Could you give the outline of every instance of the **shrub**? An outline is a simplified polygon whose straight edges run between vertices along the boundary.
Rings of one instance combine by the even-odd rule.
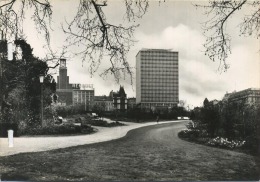
[[[47,119],[45,118],[49,119],[54,117],[52,116],[57,116],[56,107],[52,106],[47,106],[49,107],[45,107],[44,112],[44,118]]]
[[[52,135],[67,134],[71,134],[86,133],[90,133],[94,132],[94,129],[91,127],[87,125],[80,126],[71,124],[64,124],[60,125],[51,125],[43,127],[39,126],[33,127],[29,127],[20,131],[20,134],[23,135]]]
[[[13,123],[4,122],[0,123],[0,136],[3,137],[7,137],[8,135],[8,130],[13,130],[14,132],[14,136],[18,136],[18,125],[17,123]]]
[[[198,130],[185,129],[185,130],[180,131],[178,134],[179,137],[182,138],[194,139],[199,137],[200,135],[200,131]]]
[[[94,126],[110,127],[121,126],[125,125],[117,121],[115,122],[108,123],[107,121],[101,120],[92,120],[88,121],[88,123]]]
[[[78,114],[85,114],[86,112],[84,106],[85,105],[73,105],[69,106],[55,106],[55,109],[57,113],[57,115],[64,117],[65,117]]]

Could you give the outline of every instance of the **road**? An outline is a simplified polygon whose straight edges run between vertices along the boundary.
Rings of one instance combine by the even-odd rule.
[[[124,181],[143,180],[154,181],[163,180],[186,181],[190,180],[195,181],[204,180],[220,180],[224,181],[229,180],[259,180],[258,172],[254,157],[249,155],[232,151],[205,146],[184,141],[178,138],[177,133],[184,127],[184,123],[169,123],[159,125],[149,126],[130,131],[125,137],[112,141],[74,147],[49,151],[14,155],[12,156],[0,157],[0,169],[2,176],[2,180],[45,180],[49,181],[53,180],[57,181],[72,180],[82,181],[97,180],[117,180]]]

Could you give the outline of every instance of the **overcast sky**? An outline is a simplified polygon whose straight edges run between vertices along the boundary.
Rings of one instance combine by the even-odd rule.
[[[210,100],[222,98],[226,92],[238,91],[252,87],[256,88],[260,88],[260,70],[259,41],[254,37],[239,37],[238,25],[242,14],[250,12],[245,9],[239,14],[233,16],[227,28],[232,34],[232,53],[227,60],[231,68],[226,72],[220,73],[218,70],[219,62],[213,62],[204,54],[202,45],[205,40],[202,33],[201,24],[206,18],[201,9],[197,9],[192,5],[191,1],[166,1],[165,3],[151,2],[148,11],[141,20],[137,22],[141,25],[136,29],[135,38],[138,42],[134,45],[128,55],[128,60],[131,66],[135,67],[135,56],[141,48],[152,48],[171,49],[179,52],[179,99],[184,100],[191,106],[200,106],[206,97]],[[88,69],[88,65],[87,61],[83,63],[78,57],[73,57],[68,61],[67,65],[71,83],[94,83],[95,95],[108,95],[111,90],[117,91],[119,86],[112,78],[102,79],[99,75],[100,71],[91,78]],[[61,22],[63,22],[65,17],[69,20],[74,16],[77,5],[75,0],[55,0],[51,2],[53,6],[53,14],[51,38],[52,47],[58,51],[65,44],[64,39],[64,35],[61,29]],[[103,8],[107,16],[108,22],[123,22],[124,11],[122,2],[114,1],[108,1],[108,6]],[[34,49],[35,56],[43,57],[45,53],[41,43],[42,38],[31,30],[33,25],[29,24],[25,28],[25,32],[31,32],[27,35],[27,39]],[[128,97],[135,97],[135,79],[133,85],[131,85],[129,79],[121,80],[120,84],[124,86]],[[101,69],[107,66],[109,62],[105,61],[101,64]]]

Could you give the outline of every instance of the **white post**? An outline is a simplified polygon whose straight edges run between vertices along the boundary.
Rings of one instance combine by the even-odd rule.
[[[13,147],[14,146],[13,142],[14,144],[13,139],[13,130],[8,130],[8,145],[9,147]]]

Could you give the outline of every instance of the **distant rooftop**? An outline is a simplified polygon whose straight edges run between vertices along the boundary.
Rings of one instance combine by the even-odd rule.
[[[146,48],[142,48],[141,51],[163,51],[172,52],[172,49],[154,49]]]
[[[159,52],[167,52],[174,53],[178,53],[178,51],[174,51],[171,49],[153,49],[147,48],[143,48],[139,51],[138,52],[136,56],[141,52],[144,51],[144,52],[149,51],[154,52],[158,51]]]

